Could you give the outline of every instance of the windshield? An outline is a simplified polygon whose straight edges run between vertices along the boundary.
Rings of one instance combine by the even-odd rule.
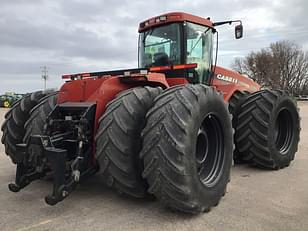
[[[169,65],[180,64],[181,60],[180,39],[180,26],[177,22],[172,24],[170,24],[163,26],[159,27],[150,29],[140,34],[139,43],[139,66],[143,68],[144,67],[159,66],[165,66]]]

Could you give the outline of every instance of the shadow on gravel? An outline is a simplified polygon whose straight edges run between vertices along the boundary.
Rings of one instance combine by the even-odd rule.
[[[156,220],[168,222],[168,223],[173,220],[192,220],[201,216],[186,214],[172,211],[165,208],[155,199],[137,199],[122,195],[121,195],[104,185],[102,178],[98,175],[94,175],[81,183],[66,199],[54,206],[45,205],[44,197],[52,191],[52,178],[36,181],[32,183],[24,189],[15,194],[11,193],[10,200],[20,208],[32,207],[36,208],[32,213],[40,212],[40,216],[46,217],[72,216],[78,210],[82,214],[104,214],[103,216],[108,213],[108,216],[121,216],[122,214],[135,216],[139,214],[140,216],[145,217],[154,221]],[[264,170],[258,168],[247,164],[238,164],[232,167],[232,175],[236,176],[247,177],[253,176],[255,174],[265,173]],[[9,178],[14,180],[14,174]],[[215,207],[211,209],[215,210]]]

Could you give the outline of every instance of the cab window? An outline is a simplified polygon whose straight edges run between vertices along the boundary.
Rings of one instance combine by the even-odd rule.
[[[196,69],[197,75],[197,79],[195,82],[201,83],[206,82],[207,77],[209,76],[211,64],[212,56],[212,47],[213,41],[212,31],[210,28],[192,23],[187,22],[186,25],[186,63],[197,63],[198,67]]]

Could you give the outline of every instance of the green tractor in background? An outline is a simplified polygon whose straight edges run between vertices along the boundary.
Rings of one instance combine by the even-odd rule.
[[[22,98],[24,96],[21,94],[9,93],[9,94],[7,93],[5,94],[0,96],[0,107],[9,108],[11,108],[14,103]]]

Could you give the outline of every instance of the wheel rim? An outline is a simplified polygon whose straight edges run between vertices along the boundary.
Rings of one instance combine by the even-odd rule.
[[[224,150],[223,146],[224,140],[221,123],[217,116],[213,114],[208,114],[203,121],[199,129],[197,137],[196,148],[196,162],[198,175],[201,182],[208,187],[213,187],[218,181],[220,177],[223,168],[224,158]]]
[[[294,134],[294,125],[292,117],[290,111],[285,108],[284,108],[280,110],[276,119],[275,126],[275,144],[277,149],[282,155],[286,154],[289,150],[290,149]]]

